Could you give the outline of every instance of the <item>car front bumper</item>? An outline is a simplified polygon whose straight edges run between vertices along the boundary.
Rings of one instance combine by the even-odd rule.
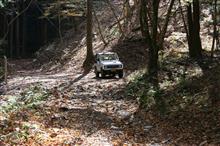
[[[103,69],[103,72],[106,74],[116,74],[124,71],[122,70],[124,69],[120,69],[118,68],[116,69]]]

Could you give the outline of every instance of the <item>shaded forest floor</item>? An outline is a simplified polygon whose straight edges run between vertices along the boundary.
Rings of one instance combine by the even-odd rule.
[[[188,58],[186,54],[174,51],[164,54],[159,75],[160,86],[161,92],[159,96],[163,97],[166,101],[167,111],[165,116],[161,116],[155,107],[153,99],[147,94],[147,104],[152,106],[140,108],[138,98],[148,83],[142,80],[143,70],[147,60],[144,59],[147,52],[141,40],[135,42],[125,41],[112,47],[112,50],[118,53],[125,66],[126,75],[124,79],[112,78],[97,79],[92,70],[88,73],[83,73],[80,62],[83,50],[78,50],[73,59],[68,63],[66,67],[55,71],[48,71],[32,68],[33,63],[27,60],[13,61],[9,62],[14,65],[14,71],[9,78],[9,85],[7,94],[0,96],[1,113],[0,114],[0,145],[14,144],[17,145],[95,145],[93,146],[132,144],[136,143],[153,145],[157,144],[162,145],[177,144],[196,145],[219,144],[220,134],[220,117],[219,102],[220,76],[219,59],[218,57],[211,62],[205,57],[203,63],[198,63]],[[126,54],[122,52],[130,51],[133,53]],[[217,101],[212,104],[212,100]]]

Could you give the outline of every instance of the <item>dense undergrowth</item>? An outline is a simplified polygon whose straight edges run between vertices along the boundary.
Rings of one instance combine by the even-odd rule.
[[[50,93],[49,92],[48,90],[44,89],[39,86],[34,86],[27,89],[23,92],[22,92],[20,96],[5,96],[8,97],[1,100],[1,104],[0,108],[1,114],[6,115],[7,115],[13,112],[18,111],[24,108],[34,108],[41,104],[42,104],[42,102],[48,98]]]

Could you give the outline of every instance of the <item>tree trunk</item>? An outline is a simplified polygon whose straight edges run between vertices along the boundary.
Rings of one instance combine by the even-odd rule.
[[[5,92],[7,92],[8,86],[8,79],[7,81],[8,75],[8,63],[7,58],[8,57],[4,56],[4,74],[5,88]]]
[[[216,27],[217,23],[217,0],[214,0],[214,7],[213,22],[213,39],[211,51],[211,58],[213,58],[214,54],[215,41],[217,40],[217,25]]]
[[[194,31],[195,45],[197,56],[196,54],[197,58],[201,58],[202,54],[202,48],[200,34],[200,5],[199,0],[193,0],[193,15],[194,27]]]
[[[152,79],[153,82],[158,81],[156,81],[158,76],[158,56],[159,46],[157,44],[153,44],[153,42],[150,46],[149,51],[149,56],[148,69],[148,73]]]
[[[140,9],[140,22],[142,35],[144,36],[145,40],[148,45],[149,49],[149,54],[148,69],[148,73],[150,77],[152,77],[153,80],[157,79],[157,77],[158,71],[157,73],[158,67],[158,53],[159,49],[157,41],[157,35],[158,15],[159,1],[154,1],[153,8],[153,20],[152,25],[153,23],[152,30],[152,34],[150,34],[148,21],[147,14],[146,6],[147,2],[146,0],[141,0]]]
[[[190,3],[187,7],[187,14],[188,28],[188,32],[189,36],[188,37],[189,55],[192,58],[200,59],[202,56],[202,48],[200,36],[200,9],[199,0],[193,0],[193,9],[192,11],[192,6]]]
[[[17,18],[16,23],[16,57],[20,58],[20,18],[21,17]]]
[[[62,30],[61,25],[61,5],[60,0],[58,0],[58,23],[59,35],[61,43],[63,43],[62,31],[61,28]]]
[[[10,28],[9,33],[10,31],[9,36],[9,46],[10,50],[9,48],[10,52],[9,50],[9,56],[12,57],[13,57],[14,42],[14,24],[12,24],[8,27],[10,27],[9,30]],[[13,18],[13,15],[14,14],[10,15],[10,22]]]
[[[124,22],[123,27],[125,32],[129,31],[130,28],[129,27],[130,24],[129,24],[131,16],[131,10],[129,0],[125,0],[123,8],[123,13],[125,20],[124,18]]]
[[[23,57],[27,54],[25,53],[26,45],[26,12],[23,12],[22,16],[21,14],[22,28],[22,39],[21,43],[22,41],[21,50],[21,54]],[[22,9],[23,11],[26,7],[25,6],[25,4],[24,0],[22,0]]]
[[[93,47],[92,43],[93,41],[93,36],[92,32],[93,34],[92,29],[93,25],[92,20],[93,22],[92,17],[92,10],[93,12],[92,4],[92,0],[87,0],[87,22],[86,26],[87,32],[86,38],[87,52],[86,58],[83,64],[83,67],[86,69],[91,68],[94,63],[95,59],[94,60]]]
[[[187,7],[187,16],[188,28],[188,32],[189,36],[188,37],[188,41],[189,53],[190,57],[194,58],[195,56],[196,58],[196,53],[194,45],[193,29],[193,25],[192,10],[192,6],[190,3]]]
[[[162,48],[164,43],[164,39],[166,34],[168,25],[170,20],[172,10],[175,0],[171,0],[168,10],[164,25],[162,28],[162,30],[160,34],[160,38],[159,42],[160,42],[159,46]]]
[[[183,22],[185,31],[186,31],[186,34],[187,42],[189,42],[189,33],[185,19],[182,7],[181,2],[182,1],[178,0],[179,2],[180,7],[180,11]]]
[[[148,22],[147,13],[146,7],[147,1],[145,0],[141,0],[140,7],[140,16],[139,14],[140,20],[139,19],[140,23],[140,27],[142,35],[145,39],[147,44],[151,44],[152,40],[149,30],[149,26]]]
[[[159,64],[158,66],[159,50],[163,47],[163,43],[164,39],[167,29],[171,14],[172,10],[175,0],[171,0],[169,5],[167,15],[160,35],[160,37],[158,33],[159,23],[158,18],[159,20],[158,12],[159,14],[159,8],[160,0],[155,0],[149,1],[145,0],[141,0],[140,9],[140,26],[142,34],[147,44],[149,49],[148,54],[149,52],[148,61],[148,67],[147,65],[148,71],[148,78],[153,87],[156,91],[159,91],[158,78],[158,72]],[[164,113],[166,109],[165,108],[165,102],[163,98],[159,95],[155,95],[154,99],[155,99],[157,107],[158,107],[161,113]],[[150,11],[151,12],[148,12],[147,7],[147,2],[149,2],[149,6],[148,7]]]
[[[158,32],[158,16],[159,4],[159,0],[153,0],[153,9],[152,20],[153,18],[152,23],[152,42],[151,40],[152,45],[150,45],[149,54],[148,71],[149,75],[153,77],[152,78],[153,82],[156,78],[157,80],[158,72],[158,54],[159,48],[157,40]]]
[[[7,19],[6,15],[4,15],[4,23],[3,32],[3,36],[4,38],[7,32],[7,29],[8,25],[7,27],[8,17]],[[7,49],[4,49],[4,53],[6,56],[7,52]],[[4,39],[3,41],[5,41]]]

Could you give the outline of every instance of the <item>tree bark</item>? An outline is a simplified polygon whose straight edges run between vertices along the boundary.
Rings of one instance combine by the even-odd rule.
[[[159,8],[160,0],[153,0],[149,1],[145,0],[141,0],[140,9],[140,26],[142,34],[147,44],[149,49],[148,54],[149,52],[148,61],[148,67],[147,65],[148,71],[148,78],[154,89],[157,91],[159,90],[158,79],[158,72],[159,64],[158,66],[159,50],[163,47],[163,43],[164,39],[167,29],[171,14],[172,10],[175,0],[171,0],[168,9],[167,15],[165,19],[164,26],[163,24],[162,30],[159,37],[158,28],[160,27],[158,19],[159,19],[158,12],[159,14]],[[165,111],[165,103],[163,98],[158,95],[155,95],[155,99],[157,106],[161,112],[162,113],[166,112]],[[150,12],[147,11],[150,10]],[[147,6],[148,3],[148,8]]]
[[[160,41],[159,39],[160,45],[158,46],[163,47],[164,40],[167,30],[168,25],[170,20],[172,10],[175,0],[171,0],[168,10],[167,15],[165,19],[165,22],[163,28],[162,26],[162,30],[160,34]]]
[[[188,41],[189,53],[190,57],[194,58],[196,55],[196,53],[194,45],[193,29],[193,25],[192,10],[192,6],[190,3],[187,7],[187,18],[188,28],[188,32],[189,36],[188,37]]]
[[[195,38],[194,36],[195,40],[195,44],[197,56],[197,58],[201,58],[202,54],[201,55],[202,51],[202,48],[200,34],[200,5],[199,0],[193,0],[193,16],[194,26]]]
[[[87,0],[87,22],[86,26],[87,32],[86,39],[87,51],[86,58],[83,64],[83,67],[86,69],[91,68],[94,63],[95,60],[93,52],[93,36],[92,32],[93,34],[92,29],[93,25],[92,20],[92,13],[93,9],[92,6],[93,8],[92,0]]]
[[[142,35],[145,39],[147,44],[151,44],[152,40],[149,29],[148,19],[147,16],[147,12],[146,7],[147,1],[145,0],[141,0],[140,7],[140,21],[139,19],[140,23],[140,26]]]
[[[6,32],[8,25],[7,27],[8,17],[7,19],[6,15],[4,15],[4,21],[3,34],[3,38],[7,32],[7,30]],[[6,56],[7,52],[7,49],[4,49],[4,53]],[[3,41],[5,41],[4,39]]]
[[[59,28],[58,32],[59,30],[59,35],[61,43],[63,43],[62,31],[61,28],[61,5],[60,0],[58,0],[58,30]]]
[[[149,50],[149,57],[148,68],[148,72],[151,78],[152,77],[152,82],[157,82],[158,72],[158,54],[159,48],[157,40],[158,32],[158,17],[159,5],[160,1],[158,0],[153,0],[153,5],[152,24],[152,28],[151,32],[153,33],[151,35],[152,41],[148,43],[150,44],[151,43]]]
[[[199,0],[193,0],[193,3],[191,5],[191,2],[187,7],[187,14],[188,28],[188,32],[189,36],[188,37],[189,55],[191,58],[200,59],[202,56],[202,48],[200,36],[200,7]],[[193,7],[192,9],[192,5],[193,4]]]
[[[211,57],[212,59],[214,55],[214,51],[215,43],[217,39],[217,0],[214,0],[214,7],[213,22],[213,39],[211,51]]]
[[[129,24],[131,16],[131,9],[130,5],[129,0],[125,0],[124,3],[123,10],[123,14],[125,19],[124,20],[123,27],[125,32],[128,31],[129,31],[130,27],[129,29],[130,24]]]
[[[8,89],[8,63],[7,58],[8,57],[4,56],[4,76],[5,86],[4,90],[6,90],[4,92],[6,93]]]
[[[9,48],[10,52],[9,50],[9,56],[12,57],[13,57],[14,42],[14,24],[13,24],[8,27],[10,27],[9,30],[10,28],[9,33],[10,31],[9,36],[9,46],[10,50]],[[10,20],[13,20],[13,15],[14,14],[10,15]]]
[[[21,43],[22,41],[21,50],[21,55],[24,56],[26,55],[25,51],[26,47],[26,12],[25,11],[21,14],[22,28],[22,39]],[[26,9],[25,6],[26,8],[24,0],[22,0],[22,10]]]
[[[187,42],[189,42],[189,33],[186,22],[183,11],[182,7],[181,2],[182,1],[178,0],[179,2],[180,7],[180,11],[182,19],[184,26],[184,30],[185,28],[186,34]]]
[[[16,21],[16,57],[20,58],[20,54],[21,56],[20,51],[20,16]],[[19,8],[19,5],[18,6]]]

